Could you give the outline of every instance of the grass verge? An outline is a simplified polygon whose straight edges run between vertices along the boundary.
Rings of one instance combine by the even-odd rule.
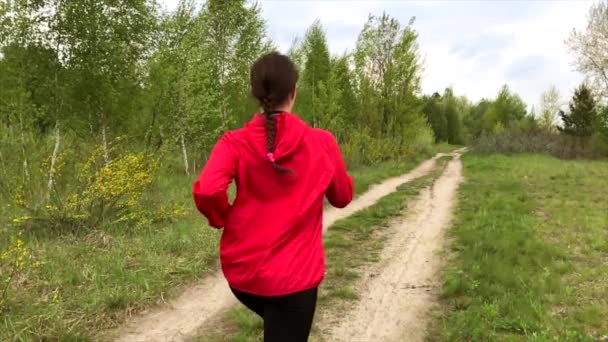
[[[10,300],[0,316],[0,341],[52,340],[56,341],[89,340],[100,331],[112,327],[129,315],[178,293],[179,289],[213,268],[217,255],[218,231],[206,228],[204,222],[192,208],[189,194],[190,180],[183,176],[160,177],[158,185],[166,201],[183,204],[188,213],[173,223],[159,224],[142,228],[119,226],[94,230],[78,234],[69,233],[49,236],[33,231],[24,231],[22,237],[29,252],[40,264],[26,270],[15,286]]]
[[[608,277],[608,163],[593,161],[565,161],[539,155],[495,156],[464,155],[463,159],[466,182],[460,188],[457,214],[451,232],[451,248],[453,252],[443,273],[442,307],[429,331],[428,341],[595,341],[608,336]]]
[[[29,252],[39,264],[25,270],[15,283],[10,299],[0,314],[0,340],[26,341],[33,340],[90,340],[104,330],[117,326],[128,316],[159,303],[179,293],[181,289],[210,272],[216,270],[217,248],[220,232],[207,227],[192,205],[190,192],[191,178],[171,172],[160,176],[156,185],[163,197],[157,200],[167,203],[180,203],[187,209],[186,215],[173,223],[155,225],[139,229],[124,226],[94,230],[81,234],[46,235],[34,232],[24,232],[22,239]],[[371,185],[383,179],[401,174],[417,165],[419,159],[399,162],[388,162],[376,166],[355,169],[352,173],[357,180],[356,193],[364,192]],[[10,242],[9,229],[0,228],[0,250]],[[11,217],[10,212],[4,212],[6,217]],[[442,145],[441,150],[451,149]]]
[[[351,216],[336,222],[327,232],[324,237],[324,243],[327,262],[327,273],[320,290],[317,312],[330,309],[339,312],[346,310],[358,297],[355,285],[367,265],[378,261],[386,238],[386,229],[393,218],[401,215],[411,199],[415,198],[421,190],[431,185],[436,178],[441,174],[450,157],[444,157],[439,160],[436,168],[428,175],[400,186],[397,191],[382,198],[378,203]],[[262,320],[243,306],[239,305],[227,311],[222,324],[204,332],[194,341],[203,342],[246,342],[261,341],[263,332],[263,324]],[[314,325],[312,335],[313,339],[322,340],[319,328]]]

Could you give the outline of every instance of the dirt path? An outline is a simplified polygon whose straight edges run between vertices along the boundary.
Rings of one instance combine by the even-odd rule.
[[[132,319],[120,331],[111,335],[119,337],[111,340],[124,341],[179,341],[186,340],[194,334],[206,322],[236,302],[220,271],[213,275],[204,279],[201,283],[188,289],[184,293],[167,305]],[[400,185],[427,174],[434,168],[436,159],[445,154],[439,154],[433,158],[423,162],[412,171],[404,175],[388,179],[377,185],[372,186],[368,191],[355,199],[347,208],[338,210],[333,208],[328,208],[324,214],[324,231],[336,221],[374,204],[381,198],[394,191]]]
[[[349,313],[330,313],[328,321],[321,319],[320,325],[323,330],[323,341],[406,341],[410,342],[423,341],[428,311],[435,301],[434,291],[437,287],[436,272],[441,258],[437,254],[444,242],[444,231],[449,224],[456,191],[462,179],[460,155],[456,153],[444,172],[431,188],[423,191],[415,203],[410,207],[406,216],[395,222],[389,233],[390,239],[383,250],[380,263],[368,271],[362,279],[361,299]]]

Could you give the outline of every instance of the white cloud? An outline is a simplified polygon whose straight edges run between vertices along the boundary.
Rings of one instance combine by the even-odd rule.
[[[414,27],[418,30],[421,51],[425,58],[425,69],[422,86],[424,92],[442,91],[446,86],[453,86],[456,93],[466,95],[474,101],[486,97],[494,97],[501,85],[506,83],[530,105],[537,104],[540,93],[554,83],[561,91],[563,96],[570,96],[573,88],[582,80],[582,76],[572,70],[571,59],[564,42],[573,27],[581,28],[585,26],[587,12],[592,2],[588,0],[558,1],[340,1],[261,0],[260,4],[268,26],[268,32],[280,48],[285,51],[296,36],[302,36],[315,19],[320,19],[326,31],[332,53],[339,54],[354,48],[358,35],[370,13],[379,14],[385,11],[405,25],[411,16],[416,16]],[[161,0],[170,8],[175,6],[178,0]]]

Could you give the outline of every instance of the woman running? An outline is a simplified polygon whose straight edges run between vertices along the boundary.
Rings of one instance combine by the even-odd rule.
[[[353,180],[348,174],[338,145],[333,135],[328,131],[312,128],[292,112],[296,96],[297,70],[288,57],[277,53],[270,53],[259,58],[251,67],[251,91],[263,110],[242,128],[225,134],[216,144],[200,176],[193,185],[194,200],[199,211],[207,217],[210,226],[223,229],[220,245],[220,257],[223,272],[234,294],[243,304],[264,319],[264,340],[286,342],[307,341],[311,328],[317,300],[317,291],[325,272],[325,261],[322,241],[322,219],[325,196],[331,205],[341,208],[349,204],[353,196]],[[234,179],[237,187],[236,199],[232,205],[228,202],[227,188]]]

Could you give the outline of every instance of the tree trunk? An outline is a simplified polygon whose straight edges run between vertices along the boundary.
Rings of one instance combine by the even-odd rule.
[[[57,159],[60,146],[60,128],[58,120],[55,127],[55,144],[52,156],[51,163],[48,176],[47,193],[45,198],[45,202],[49,201],[53,186],[54,182],[55,166]]]
[[[28,161],[26,150],[26,143],[24,129],[22,114],[21,112],[19,116],[20,121],[21,141],[21,147],[23,159],[23,167],[24,183],[29,182],[30,178],[29,170]]]
[[[189,170],[188,157],[187,152],[184,135],[182,133],[181,138],[181,146],[183,155],[185,171],[187,175],[190,175]]]
[[[104,157],[104,166],[108,164],[109,160],[109,156],[107,139],[106,126],[105,118],[105,114],[101,113],[101,121],[102,137],[102,141]]]
[[[151,149],[153,131],[156,124],[157,113],[157,109],[156,105],[152,113],[152,118],[150,126],[147,133],[146,140],[146,149]]]
[[[158,108],[160,104],[160,102],[164,100],[165,99],[164,90],[158,97],[153,109],[152,113],[152,117],[148,132],[147,131],[146,144],[146,149],[150,149],[152,144],[152,138],[154,130],[156,126],[158,114]]]

